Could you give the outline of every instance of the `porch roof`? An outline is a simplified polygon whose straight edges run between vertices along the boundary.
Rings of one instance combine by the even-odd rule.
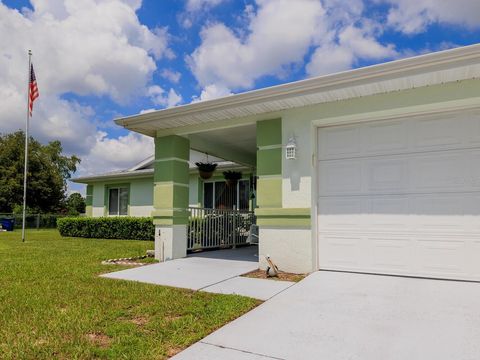
[[[155,136],[157,130],[165,130],[226,120],[270,113],[287,109],[359,97],[463,80],[480,77],[480,43],[454,49],[408,58],[337,73],[247,92],[207,101],[198,102],[167,109],[116,119],[117,124],[136,132],[151,136]]]
[[[91,175],[74,178],[70,181],[77,183],[83,183],[87,184],[93,182],[120,180],[136,179],[153,177],[154,173],[154,168],[136,168],[134,167],[127,170],[115,171],[102,174]],[[230,161],[214,161],[218,164],[217,168],[218,170],[237,169],[239,170],[246,169],[246,167]],[[154,161],[154,157],[152,156],[139,163],[145,166],[153,165]],[[190,173],[194,173],[198,171],[193,161],[190,161],[189,168]]]

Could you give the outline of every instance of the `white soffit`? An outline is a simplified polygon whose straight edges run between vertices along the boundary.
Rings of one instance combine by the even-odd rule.
[[[156,131],[181,127],[268,113],[311,105],[349,99],[377,94],[428,86],[480,77],[480,44],[468,46],[390,62],[333,74],[242,93],[208,101],[204,101],[115,120],[117,124],[136,132],[154,136]]]

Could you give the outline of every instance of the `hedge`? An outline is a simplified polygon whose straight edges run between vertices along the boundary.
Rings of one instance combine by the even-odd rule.
[[[154,240],[154,227],[152,218],[146,217],[67,217],[57,219],[57,228],[62,236],[92,238],[117,239],[148,240]]]

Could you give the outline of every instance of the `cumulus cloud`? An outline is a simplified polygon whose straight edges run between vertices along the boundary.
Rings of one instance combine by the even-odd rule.
[[[181,77],[181,73],[180,72],[169,69],[163,69],[160,75],[164,78],[168,80],[172,83],[176,84],[180,81]]]
[[[34,54],[33,60],[41,96],[35,103],[31,125],[32,135],[42,141],[60,139],[67,153],[75,153],[82,158],[82,171],[87,171],[89,166],[104,171],[116,166],[137,161],[153,151],[149,141],[135,135],[112,140],[95,125],[97,121],[94,109],[72,100],[64,94],[105,96],[122,105],[136,97],[146,95],[152,74],[156,69],[155,60],[174,57],[168,46],[169,36],[167,30],[161,27],[150,29],[140,23],[135,11],[141,6],[141,0],[113,0],[109,1],[93,0],[31,0],[33,9],[14,10],[0,2],[0,79],[0,132],[9,132],[24,128],[26,101],[25,97],[27,76],[27,49],[32,49]],[[180,96],[172,90],[163,95],[165,106],[177,103]],[[114,152],[108,151],[107,146],[112,148]],[[110,157],[103,154],[115,154]]]
[[[282,77],[293,67],[304,64],[306,56],[313,50],[313,54],[307,66],[307,74],[312,76],[351,68],[358,59],[383,59],[396,56],[396,52],[393,46],[380,44],[375,35],[381,31],[374,23],[361,20],[364,9],[363,2],[359,0],[348,2],[337,0],[325,0],[322,4],[321,0],[256,0],[256,9],[249,5],[245,10],[245,17],[247,21],[247,31],[231,28],[222,23],[212,23],[203,28],[201,35],[201,43],[186,60],[202,89],[200,100],[228,94],[231,90],[253,88],[257,79],[268,75]]]
[[[92,174],[104,173],[106,169],[111,170],[123,170],[132,167],[132,165],[152,155],[154,150],[153,139],[133,132],[115,139],[108,138],[107,133],[100,131],[97,132],[95,142],[89,154],[83,157],[79,169],[79,173],[87,175]]]
[[[182,99],[181,95],[177,94],[172,87],[167,93],[164,89],[157,85],[149,87],[147,92],[151,99],[154,104],[169,108],[174,106],[180,103]]]
[[[191,28],[194,23],[198,23],[200,19],[204,19],[205,17],[209,16],[209,10],[229,0],[186,0],[185,6],[185,10],[178,15],[178,21],[183,27],[187,29]]]
[[[480,1],[476,0],[463,0],[449,1],[427,0],[377,0],[375,1],[389,4],[391,7],[388,13],[388,23],[395,28],[403,33],[410,34],[421,32],[429,25],[436,22],[441,23],[464,26],[471,28],[480,28]]]
[[[392,58],[399,56],[393,45],[384,45],[378,42],[372,33],[373,29],[366,25],[360,27],[349,25],[337,33],[337,41],[328,42],[318,47],[313,54],[310,61],[306,67],[307,74],[314,76],[327,74],[347,70],[353,67],[355,63],[358,59],[369,60],[376,60]]]
[[[206,86],[205,87],[201,92],[200,97],[195,97],[193,98],[193,102],[203,101],[208,100],[210,100],[231,95],[233,95],[233,93],[226,87],[221,85],[211,84]]]

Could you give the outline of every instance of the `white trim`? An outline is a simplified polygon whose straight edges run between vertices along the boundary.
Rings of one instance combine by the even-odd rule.
[[[318,126],[312,123],[310,126],[311,128],[311,142],[312,146],[311,150],[312,154],[311,173],[311,226],[312,251],[313,251],[312,257],[313,269],[317,270],[320,268],[319,259],[319,250],[318,227],[318,187],[319,183],[318,170],[317,151],[318,147]]]

